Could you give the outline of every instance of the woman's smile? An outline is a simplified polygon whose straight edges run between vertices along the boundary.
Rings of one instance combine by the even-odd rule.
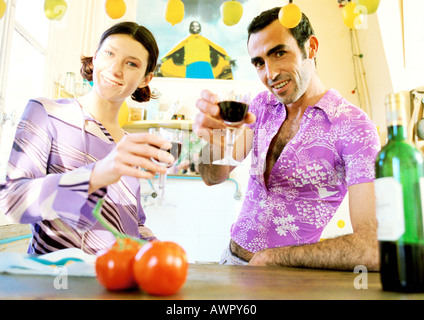
[[[112,87],[120,87],[124,85],[120,82],[116,80],[113,80],[112,78],[105,76],[101,75],[103,76],[101,76],[104,81],[106,85],[108,85]]]

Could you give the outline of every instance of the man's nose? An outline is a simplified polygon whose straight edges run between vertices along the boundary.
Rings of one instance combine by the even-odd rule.
[[[278,78],[279,74],[279,72],[275,65],[274,65],[271,63],[266,63],[266,71],[267,77],[270,81],[274,81]]]

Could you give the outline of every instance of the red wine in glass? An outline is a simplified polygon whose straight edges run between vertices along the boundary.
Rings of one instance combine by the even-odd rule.
[[[220,114],[225,123],[232,125],[240,123],[243,120],[247,113],[249,105],[243,102],[242,102],[227,100],[218,103],[218,105],[220,109]]]
[[[162,148],[160,149],[166,151],[171,154],[174,158],[175,159],[173,163],[168,163],[160,161],[160,159],[156,160],[155,158],[151,158],[152,161],[157,164],[163,166],[170,167],[177,162],[181,153],[182,149],[182,143],[178,142],[170,142],[172,146],[170,149],[166,149]]]
[[[225,143],[224,156],[222,159],[218,159],[212,162],[212,164],[236,166],[241,163],[233,158],[233,152],[236,136],[237,126],[242,123],[248,111],[250,100],[250,92],[243,89],[232,90],[224,89],[218,92],[218,105],[220,109],[220,115],[224,122],[228,126],[225,130]]]

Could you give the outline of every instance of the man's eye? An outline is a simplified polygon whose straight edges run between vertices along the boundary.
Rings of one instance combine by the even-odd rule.
[[[263,64],[263,62],[262,61],[258,61],[254,63],[254,67],[256,68],[260,68]]]
[[[281,57],[285,55],[284,54],[287,52],[283,51],[277,51],[276,54],[277,57]]]

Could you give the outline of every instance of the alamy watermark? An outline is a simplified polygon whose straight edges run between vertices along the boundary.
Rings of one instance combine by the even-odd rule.
[[[353,284],[354,288],[358,290],[364,289],[368,289],[368,272],[367,268],[363,265],[358,265],[357,267],[356,265],[353,272],[355,273],[359,273],[360,274],[354,278]]]
[[[66,266],[59,266],[61,267],[56,267],[54,270],[54,274],[56,274],[58,275],[54,278],[53,285],[56,290],[67,290],[68,288],[68,271]]]

